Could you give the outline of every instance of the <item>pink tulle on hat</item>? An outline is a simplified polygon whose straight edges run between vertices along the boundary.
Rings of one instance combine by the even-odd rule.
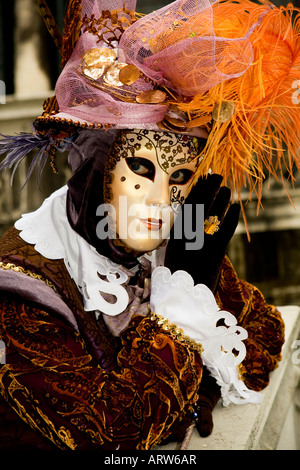
[[[179,0],[152,13],[133,24],[122,36],[120,43],[120,48],[124,53],[126,60],[136,65],[146,76],[163,85],[185,96],[193,96],[206,91],[222,81],[239,76],[246,71],[253,61],[253,53],[249,38],[253,31],[259,23],[260,19],[249,26],[243,37],[221,37],[216,34],[214,27],[214,17],[213,6],[218,1],[200,0]],[[189,56],[192,60],[186,60]]]
[[[73,52],[58,80],[55,91],[60,113],[56,117],[60,119],[69,119],[100,127],[107,125],[119,128],[146,128],[157,129],[157,123],[162,122],[168,110],[167,99],[160,102],[137,102],[137,97],[146,91],[155,89],[157,84],[171,92],[178,93],[183,97],[190,97],[206,91],[221,82],[242,75],[251,64],[253,59],[251,43],[249,39],[255,27],[259,24],[260,18],[249,26],[243,37],[229,38],[217,37],[214,31],[212,5],[217,1],[178,0],[163,8],[139,19],[131,17],[127,12],[135,7],[135,1],[126,2],[123,10],[124,1],[84,1],[82,12],[83,23],[80,36]],[[107,69],[115,70],[125,64],[135,65],[141,73],[140,78],[130,85],[124,85],[116,79],[111,82],[106,81]],[[99,63],[89,74],[84,60],[87,54],[99,51],[99,57],[106,47],[117,54],[114,62],[107,67],[103,66],[103,74],[99,75]],[[165,35],[175,37],[174,43],[167,47],[163,47]],[[197,63],[185,59],[197,49]],[[116,26],[117,22],[125,25],[121,35]],[[185,37],[177,39],[178,31],[183,28]],[[181,115],[173,109],[170,115],[177,119]],[[104,14],[114,12],[114,17]]]

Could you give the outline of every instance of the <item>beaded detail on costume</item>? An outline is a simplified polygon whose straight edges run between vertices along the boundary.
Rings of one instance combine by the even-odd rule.
[[[179,341],[184,343],[196,350],[200,354],[203,352],[203,348],[201,344],[197,342],[188,336],[184,334],[184,331],[176,325],[170,322],[169,319],[157,314],[153,312],[149,312],[149,316],[151,320],[156,322],[164,330],[169,332],[176,337]]]

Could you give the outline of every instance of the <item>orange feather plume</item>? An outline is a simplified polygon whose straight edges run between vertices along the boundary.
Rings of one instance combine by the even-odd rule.
[[[300,18],[299,11],[289,4],[287,7],[272,8],[266,13],[261,22],[250,37],[254,58],[252,65],[240,77],[227,80],[213,87],[206,92],[195,96],[189,101],[177,104],[178,108],[194,118],[192,122],[212,122],[206,147],[203,152],[204,157],[199,168],[199,177],[211,171],[221,174],[234,192],[240,193],[243,187],[247,187],[251,194],[255,191],[260,205],[262,190],[262,183],[267,175],[283,178],[287,176],[293,180],[293,170],[295,166],[300,171],[300,115],[299,111],[300,95],[300,48]],[[216,35],[234,37],[241,25],[249,27],[262,12],[266,5],[257,5],[251,2],[230,0],[223,3],[217,3],[214,9],[214,27]],[[234,111],[227,121],[216,116],[212,119],[213,112],[217,107],[222,108],[222,104],[230,103]]]

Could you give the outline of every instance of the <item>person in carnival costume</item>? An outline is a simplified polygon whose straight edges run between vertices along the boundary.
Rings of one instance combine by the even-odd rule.
[[[202,437],[210,434],[213,428],[212,411],[219,399],[224,404],[257,403],[281,357],[285,326],[276,307],[267,304],[259,290],[238,278],[225,252],[240,217],[242,188],[256,194],[260,206],[262,183],[267,175],[292,176],[294,165],[299,169],[299,107],[295,102],[295,81],[300,79],[299,16],[291,5],[279,8],[264,0],[259,4],[246,0],[203,1],[179,0],[146,16],[136,13],[135,0],[70,0],[67,4],[63,35],[59,32],[45,2],[38,2],[46,23],[61,53],[63,69],[57,83],[54,96],[45,102],[43,114],[35,120],[33,133],[1,137],[1,154],[6,154],[1,169],[16,167],[28,153],[35,150],[28,176],[36,165],[42,171],[48,159],[55,172],[55,153],[67,150],[72,175],[68,183],[49,197],[36,212],[24,215],[0,240],[0,339],[6,344],[6,362],[0,368],[0,442],[6,448],[147,450],[169,441],[182,441],[195,425]]]

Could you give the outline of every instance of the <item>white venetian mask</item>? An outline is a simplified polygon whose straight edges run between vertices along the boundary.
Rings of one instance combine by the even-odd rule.
[[[143,130],[120,131],[109,157],[106,169],[105,186],[105,198],[112,208],[110,213],[115,224],[115,232],[117,237],[129,248],[139,252],[145,252],[154,250],[167,238],[172,227],[179,207],[183,204],[190,191],[198,161],[197,157],[201,150],[198,139],[181,135]]]

